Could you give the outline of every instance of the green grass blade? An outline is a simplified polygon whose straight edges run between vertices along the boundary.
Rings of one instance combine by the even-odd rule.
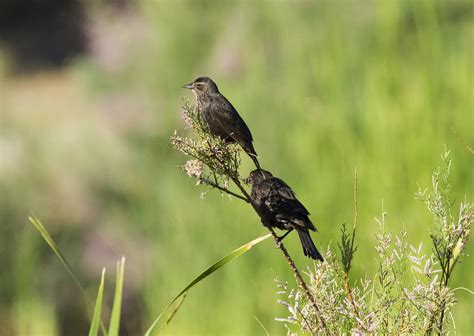
[[[85,290],[79,281],[77,276],[76,276],[69,263],[59,249],[51,236],[40,220],[38,218],[30,216],[28,218],[35,228],[39,231],[43,238],[51,249],[55,255],[56,255],[67,271],[80,291],[83,298],[86,302],[89,309],[89,313],[94,310],[94,305],[86,293]],[[101,329],[104,335],[108,335],[107,334],[105,327],[102,321],[100,321]]]
[[[35,217],[30,216],[28,219],[35,227],[40,233],[53,252],[58,258],[65,268],[75,283],[78,288],[79,288],[84,299],[87,303],[92,310],[93,308],[93,304],[87,295],[83,287],[79,281],[78,278],[73,271],[70,265],[64,256],[58,248],[56,244],[40,220]]]
[[[158,324],[163,316],[176,301],[181,298],[177,307],[173,311],[162,327],[158,330],[157,334],[165,328],[170,322],[181,306],[184,300],[185,294],[194,286],[201,281],[234,259],[245,253],[253,247],[263,241],[271,237],[271,234],[267,234],[251,241],[234,250],[222,258],[214,264],[208,268],[200,274],[193,280],[180,292],[175,297],[158,316],[150,327],[145,334],[145,336],[150,336],[152,331]]]
[[[120,319],[122,298],[123,281],[124,273],[125,259],[123,256],[121,260],[117,265],[116,285],[113,305],[109,327],[109,331],[108,336],[119,336]]]
[[[102,271],[101,279],[99,287],[95,306],[92,320],[91,325],[89,332],[89,336],[97,336],[101,318],[101,313],[103,296],[104,284],[105,267]]]

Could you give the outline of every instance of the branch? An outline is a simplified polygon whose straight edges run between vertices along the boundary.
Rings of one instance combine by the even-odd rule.
[[[199,181],[205,184],[217,189],[230,195],[234,197],[244,201],[244,202],[249,203],[248,199],[238,194],[233,192],[226,188],[221,186],[218,184],[206,178],[199,178]]]

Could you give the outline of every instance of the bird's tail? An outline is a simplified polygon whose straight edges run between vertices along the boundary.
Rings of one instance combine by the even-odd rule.
[[[260,170],[261,168],[258,159],[258,155],[257,155],[255,150],[251,142],[248,147],[247,145],[247,148],[245,148],[246,153],[248,154],[253,161],[256,166],[256,168]]]
[[[256,155],[252,154],[249,153],[249,155],[253,161],[256,166],[256,168],[260,170],[261,168],[258,160]]]
[[[306,230],[296,229],[297,232],[299,236],[303,249],[304,255],[316,260],[324,261],[323,257],[317,249],[312,240],[308,230]]]

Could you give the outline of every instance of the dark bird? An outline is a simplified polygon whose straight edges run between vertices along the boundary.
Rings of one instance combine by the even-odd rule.
[[[297,199],[291,188],[282,180],[274,176],[269,172],[262,169],[258,169],[251,172],[249,176],[244,181],[251,186],[251,198],[255,203],[259,210],[263,225],[278,228],[282,230],[289,230],[280,238],[280,241],[294,229],[297,231],[302,245],[304,254],[313,259],[323,261],[323,258],[312,241],[309,230],[317,231],[315,227],[308,217],[309,213],[307,209]]]
[[[220,138],[229,143],[233,143],[237,142],[251,158],[254,162],[257,168],[260,168],[256,152],[252,144],[253,140],[250,130],[231,103],[220,93],[216,84],[209,77],[200,77],[191,83],[184,85],[183,88],[191,89],[195,95],[198,109],[203,119],[207,124],[211,134]]]

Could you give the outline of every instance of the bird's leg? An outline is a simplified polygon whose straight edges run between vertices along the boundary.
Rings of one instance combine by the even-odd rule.
[[[279,237],[278,238],[277,240],[279,244],[289,233],[291,233],[292,232],[294,228],[292,228],[288,230],[283,236]]]

